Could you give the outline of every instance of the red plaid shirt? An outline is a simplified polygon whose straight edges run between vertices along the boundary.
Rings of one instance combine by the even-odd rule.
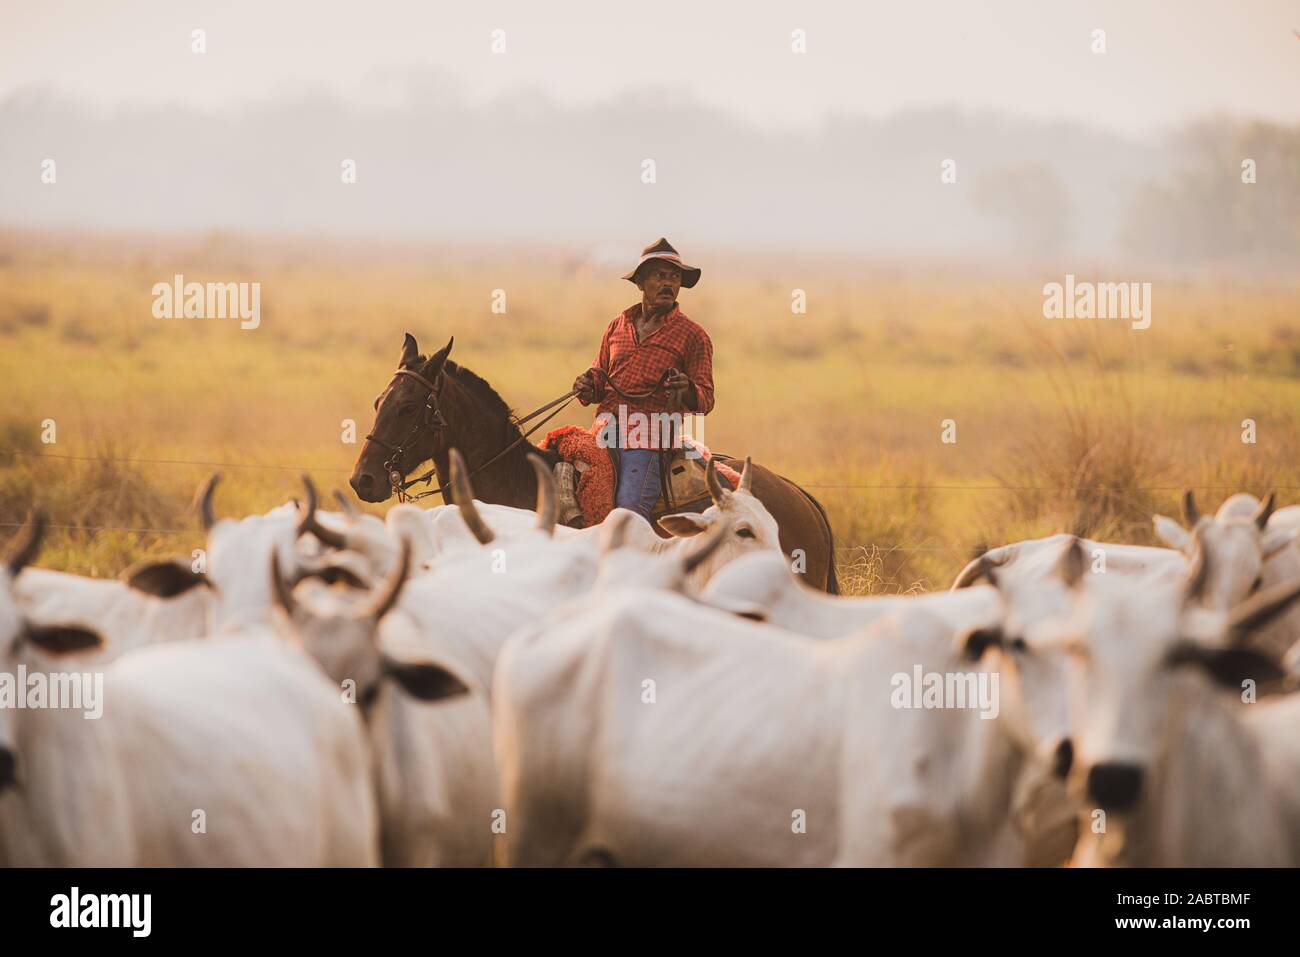
[[[707,414],[714,406],[714,393],[711,340],[703,328],[691,320],[675,305],[659,328],[639,342],[633,321],[643,306],[638,302],[615,317],[604,332],[595,366],[607,373],[617,387],[630,395],[653,390],[666,370],[673,368],[684,373],[694,385],[697,409],[673,408],[667,388],[660,387],[649,399],[636,401],[624,399],[606,385],[605,375],[594,374],[596,396],[599,400],[597,419],[606,414],[617,417],[621,405],[626,407],[626,415],[670,412]],[[629,447],[660,447],[654,436],[648,444],[636,441],[633,424],[628,426]]]

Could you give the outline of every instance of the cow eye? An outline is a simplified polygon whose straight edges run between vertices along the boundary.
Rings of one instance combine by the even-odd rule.
[[[737,530],[737,535],[742,538],[747,538],[752,539],[756,537],[753,531],[745,526]]]
[[[1027,644],[1023,638],[1018,637],[1011,640],[1008,645],[1013,652],[1019,653],[1027,651]]]
[[[1262,584],[1262,574],[1256,578],[1251,588],[1251,592],[1253,593],[1259,590]]]

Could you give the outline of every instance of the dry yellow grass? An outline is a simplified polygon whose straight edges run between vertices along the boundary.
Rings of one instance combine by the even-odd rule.
[[[945,587],[976,546],[1066,530],[1150,543],[1149,514],[1173,510],[1181,487],[1199,487],[1207,508],[1234,489],[1281,487],[1280,502],[1295,502],[1300,451],[1300,294],[1295,287],[1258,287],[1234,281],[1156,281],[1152,328],[1134,332],[1122,321],[1043,320],[1041,285],[1061,276],[860,274],[784,266],[761,274],[738,263],[712,268],[681,303],[714,336],[718,406],[705,425],[708,444],[732,454],[748,455],[807,485],[826,506],[841,547],[841,575],[854,592]],[[39,504],[57,527],[42,564],[110,576],[138,557],[186,552],[202,543],[187,502],[210,466],[175,462],[231,463],[218,500],[223,512],[263,510],[298,492],[296,473],[306,467],[324,487],[343,487],[359,447],[341,442],[341,422],[352,417],[363,436],[372,418],[371,401],[391,372],[405,330],[431,348],[456,335],[454,357],[487,378],[517,408],[530,408],[564,391],[591,359],[608,318],[635,299],[635,290],[612,274],[522,257],[312,259],[222,240],[174,254],[162,247],[10,253],[0,271],[0,521],[10,526]],[[262,326],[242,331],[234,320],[151,318],[151,286],[178,271],[191,280],[258,280],[262,286]],[[791,289],[807,290],[808,314],[790,313]],[[491,290],[506,290],[507,314],[490,313]],[[1240,442],[1245,418],[1258,422],[1258,443]],[[57,422],[57,443],[40,442],[45,419]],[[939,441],[946,418],[957,423],[957,443]],[[575,405],[567,422],[590,421]]]

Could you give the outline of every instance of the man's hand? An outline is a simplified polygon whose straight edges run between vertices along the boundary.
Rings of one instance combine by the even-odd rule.
[[[593,376],[590,369],[581,374],[574,380],[573,387],[581,403],[585,405],[592,403],[596,397],[596,390]]]
[[[664,382],[664,388],[668,391],[671,403],[676,407],[684,408],[689,410],[694,408],[696,403],[693,383],[685,373],[672,369]]]

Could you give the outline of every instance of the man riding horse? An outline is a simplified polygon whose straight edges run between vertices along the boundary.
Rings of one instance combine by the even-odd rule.
[[[641,289],[642,300],[622,311],[606,326],[595,366],[575,378],[574,389],[583,406],[599,401],[596,420],[618,459],[617,506],[637,512],[648,521],[661,492],[660,456],[673,447],[676,419],[683,413],[707,414],[713,409],[712,343],[705,330],[686,316],[676,302],[680,288],[692,288],[701,277],[701,269],[684,264],[674,247],[663,237],[643,248],[639,264],[623,277]],[[627,429],[634,416],[643,416],[642,423],[671,423],[667,433],[659,427]]]
[[[598,403],[597,421],[606,420],[598,438],[615,451],[621,466],[616,502],[648,518],[660,495],[659,456],[676,445],[676,421],[682,412],[707,413],[713,408],[712,345],[708,335],[677,308],[678,290],[696,285],[701,270],[686,265],[665,238],[645,248],[635,270],[623,277],[640,287],[643,300],[616,316],[606,329],[595,366],[576,379],[573,390],[520,417],[486,380],[450,358],[454,339],[432,354],[422,353],[414,336],[406,333],[395,372],[374,402],[375,418],[348,482],[361,500],[378,504],[393,496],[416,501],[448,491],[454,449],[464,463],[479,501],[521,508],[533,508],[538,492],[535,456],[553,467],[559,459],[556,450],[535,447],[528,439],[577,397],[585,404]],[[781,549],[810,586],[836,592],[833,534],[823,508],[810,493],[755,461],[750,468],[750,490],[778,524]],[[712,458],[736,472],[745,462],[716,452]],[[434,467],[413,479],[406,477],[427,460]],[[632,420],[651,423],[648,431]]]

